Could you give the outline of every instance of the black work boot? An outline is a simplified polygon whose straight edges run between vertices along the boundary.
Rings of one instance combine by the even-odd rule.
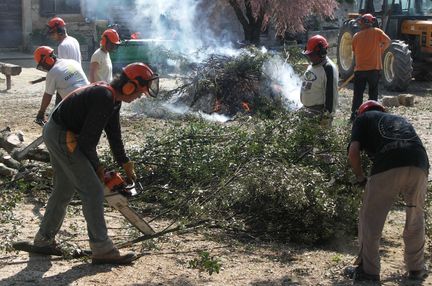
[[[345,267],[344,274],[355,281],[372,281],[379,282],[380,280],[380,276],[378,275],[369,274],[365,272],[364,271],[361,265],[360,266],[354,267],[351,266],[346,268]]]
[[[407,274],[407,279],[411,280],[415,280],[420,281],[425,279],[428,275],[428,271],[424,266],[424,268],[420,270],[416,270],[408,271]]]

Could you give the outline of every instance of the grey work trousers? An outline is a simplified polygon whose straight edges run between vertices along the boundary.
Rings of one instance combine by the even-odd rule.
[[[72,198],[76,189],[82,201],[82,206],[84,217],[86,221],[91,251],[96,255],[106,253],[113,249],[114,245],[107,235],[107,230],[104,215],[104,209],[103,205],[104,197],[104,189],[93,167],[85,155],[76,148],[74,152],[70,153],[67,148],[66,143],[66,130],[51,119],[44,125],[43,134],[44,142],[49,151],[51,163],[54,170],[54,189],[48,201],[45,213],[41,223],[40,228],[36,237],[42,239],[49,241],[53,241],[63,222],[66,213],[66,209]]]
[[[379,243],[386,218],[391,207],[398,194],[401,193],[406,205],[406,219],[403,234],[404,243],[405,247],[404,252],[404,260],[408,271],[419,270],[423,269],[424,265],[425,228],[424,213],[424,206],[427,187],[427,175],[425,171],[416,167],[400,167],[376,174],[370,177],[366,185],[365,191],[363,195],[363,203],[360,210],[359,225],[359,243],[360,245],[359,262],[366,273],[379,276],[380,270]]]

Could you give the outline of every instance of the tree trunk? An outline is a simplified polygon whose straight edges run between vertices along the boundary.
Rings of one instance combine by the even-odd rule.
[[[239,21],[242,25],[243,28],[245,41],[252,44],[257,45],[260,43],[260,37],[264,18],[265,12],[264,8],[262,6],[259,10],[256,17],[254,17],[250,0],[245,0],[244,3],[245,7],[244,12],[236,0],[229,0],[229,3],[234,10]]]

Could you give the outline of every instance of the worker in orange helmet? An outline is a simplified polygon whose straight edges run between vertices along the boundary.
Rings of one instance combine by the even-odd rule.
[[[308,59],[310,63],[302,78],[302,84],[300,98],[303,105],[302,109],[307,116],[314,117],[319,117],[320,123],[321,126],[326,128],[331,126],[333,117],[336,111],[338,100],[338,91],[337,87],[338,81],[338,71],[336,65],[327,56],[327,50],[329,45],[326,39],[320,35],[315,35],[309,39],[303,53]]]
[[[89,78],[90,82],[104,81],[110,83],[113,77],[112,72],[112,64],[109,53],[115,50],[120,43],[120,38],[116,30],[112,29],[108,29],[103,32],[100,43],[100,48],[95,51],[92,56],[90,61]]]
[[[81,64],[81,58],[80,45],[78,41],[73,37],[68,35],[65,22],[62,18],[58,17],[53,17],[55,18],[50,19],[47,25],[48,27],[48,34],[51,39],[58,42],[57,55],[60,58],[71,59],[75,60]]]
[[[50,154],[51,163],[54,170],[54,189],[48,201],[42,221],[33,242],[27,242],[27,251],[47,255],[61,255],[62,249],[56,242],[55,238],[63,223],[67,207],[76,191],[82,200],[82,211],[87,224],[87,229],[93,264],[130,264],[134,259],[134,253],[122,253],[117,249],[108,235],[104,215],[104,181],[105,169],[97,154],[97,147],[103,131],[105,131],[114,159],[124,170],[128,181],[136,181],[136,176],[133,162],[127,157],[121,135],[120,118],[120,109],[123,101],[129,103],[145,95],[156,96],[159,89],[159,77],[146,65],[142,63],[133,63],[124,67],[122,73],[113,79],[111,83],[99,82],[82,87],[69,94],[53,111],[48,121],[44,126],[43,135],[44,142]]]

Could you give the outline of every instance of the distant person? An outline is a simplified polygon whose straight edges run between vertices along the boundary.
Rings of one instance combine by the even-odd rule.
[[[327,50],[329,46],[327,41],[322,35],[315,35],[309,39],[305,48],[303,54],[307,56],[311,64],[308,67],[302,78],[301,101],[304,107],[303,110],[310,116],[320,116],[320,125],[324,127],[330,127],[332,123],[333,117],[337,107],[338,101],[338,71],[336,66],[327,56]]]
[[[80,45],[78,41],[73,37],[67,34],[66,24],[63,18],[55,17],[48,21],[48,34],[50,38],[58,43],[57,54],[59,58],[68,59],[73,59],[77,61],[77,62],[81,64],[81,58]]]
[[[120,43],[120,38],[116,30],[112,29],[107,29],[102,33],[100,44],[100,48],[95,51],[92,56],[90,62],[89,78],[90,82],[104,81],[110,83],[113,77],[112,72],[112,64],[109,53],[115,50]]]
[[[36,122],[46,122],[46,111],[51,101],[52,97],[56,92],[63,98],[76,89],[82,86],[89,84],[89,82],[81,66],[77,61],[69,59],[61,59],[56,56],[53,49],[47,46],[41,46],[36,49],[34,53],[34,59],[37,64],[37,68],[41,70],[47,71],[46,80],[45,91],[43,95],[40,108],[36,117]]]
[[[358,231],[360,252],[356,263],[358,267],[348,269],[354,280],[359,281],[365,280],[380,281],[380,266],[379,245],[386,218],[392,205],[400,193],[404,201],[406,216],[403,234],[404,244],[404,260],[408,271],[407,278],[413,280],[423,280],[427,275],[424,256],[425,238],[425,220],[424,216],[425,198],[427,189],[429,165],[428,156],[420,138],[411,124],[403,117],[386,113],[384,107],[376,101],[370,100],[362,104],[358,110],[358,115],[353,124],[348,156],[351,167],[360,185],[365,185],[362,205],[360,210]],[[365,176],[361,163],[361,151],[365,152],[372,161],[369,178]]]
[[[376,20],[374,16],[370,14],[363,14],[358,20],[361,30],[354,35],[352,43],[352,49],[355,58],[354,77],[354,93],[352,103],[350,122],[352,122],[355,118],[358,109],[363,101],[363,95],[367,83],[369,90],[369,100],[378,100],[378,87],[380,75],[382,68],[382,54],[389,46],[391,42],[390,38],[380,29],[373,26]]]

